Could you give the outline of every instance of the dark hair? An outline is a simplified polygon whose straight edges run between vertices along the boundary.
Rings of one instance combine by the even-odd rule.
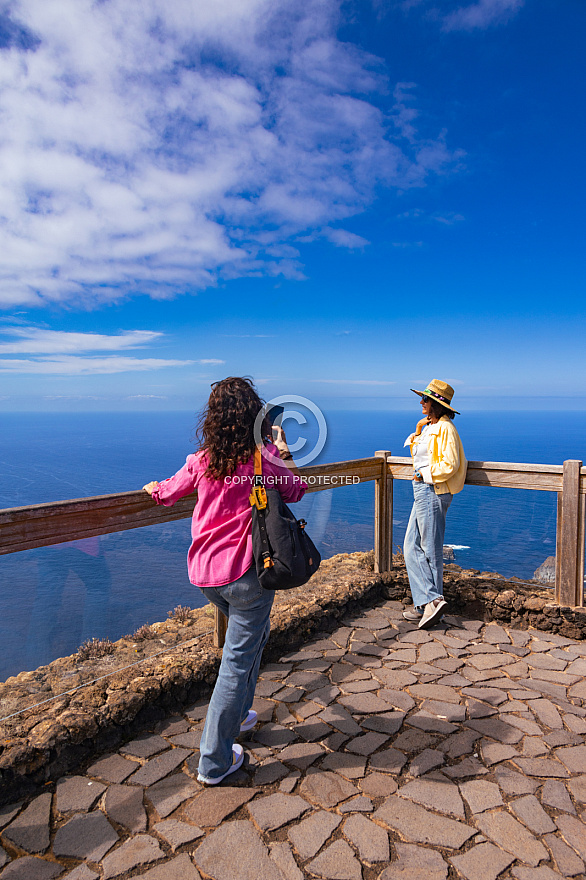
[[[248,461],[255,449],[254,428],[256,417],[264,405],[250,378],[228,377],[212,385],[212,390],[206,406],[200,415],[196,432],[199,448],[207,453],[207,462],[206,475],[218,480],[234,473],[238,464]]]
[[[436,419],[440,419],[444,415],[448,416],[451,420],[455,420],[455,412],[448,408],[444,406],[440,403],[431,397],[427,397],[431,404],[430,410],[432,414]]]

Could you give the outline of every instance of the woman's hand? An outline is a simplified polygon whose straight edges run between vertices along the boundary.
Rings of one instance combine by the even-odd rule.
[[[298,468],[293,460],[293,456],[288,447],[284,430],[279,426],[274,425],[272,429],[273,433],[273,443],[279,452],[280,458],[289,472],[297,477],[301,476]]]
[[[159,487],[159,482],[157,481],[152,481],[144,486],[143,485],[143,490],[145,491],[152,496],[152,494],[155,489]]]
[[[273,443],[279,451],[280,458],[284,460],[292,458],[292,455],[288,447],[284,430],[279,426],[273,426],[273,432],[276,432],[277,436],[273,438]]]
[[[421,434],[422,428],[426,426],[429,422],[429,416],[425,416],[417,422],[415,435],[418,436]]]

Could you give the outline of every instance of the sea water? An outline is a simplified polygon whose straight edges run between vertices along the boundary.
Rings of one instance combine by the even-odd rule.
[[[115,639],[134,632],[143,623],[164,619],[176,605],[202,606],[204,597],[188,582],[185,559],[190,537],[190,521],[184,520],[0,557],[0,679],[75,651],[82,642],[93,636]],[[177,471],[194,447],[194,413],[155,413],[3,414],[0,441],[0,509],[133,490],[153,479],[161,480]],[[529,579],[546,557],[555,554],[556,493],[467,486],[454,500],[448,512],[445,543],[453,547],[458,565]],[[470,412],[455,419],[469,460],[561,464],[565,459],[586,459],[586,412]],[[367,483],[308,494],[293,509],[308,521],[308,530],[325,558],[337,553],[373,548],[374,483]],[[327,442],[318,462],[339,461],[370,456],[378,449],[387,449],[396,455],[409,455],[403,444],[418,418],[418,408],[411,412],[326,411]],[[412,501],[412,487],[409,481],[394,481],[393,542],[395,549],[402,544]]]

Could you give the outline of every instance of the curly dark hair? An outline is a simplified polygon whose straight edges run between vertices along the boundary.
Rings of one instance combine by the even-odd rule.
[[[206,476],[219,480],[234,473],[239,463],[248,461],[255,449],[254,426],[256,418],[264,403],[258,394],[251,379],[247,377],[229,377],[213,384],[208,403],[200,415],[196,432],[199,448],[207,453]]]

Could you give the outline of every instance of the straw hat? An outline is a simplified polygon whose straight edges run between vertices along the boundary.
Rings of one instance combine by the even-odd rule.
[[[415,389],[410,389],[415,393],[421,397],[425,396],[437,401],[443,406],[453,411],[455,414],[461,414],[450,405],[454,394],[454,390],[450,385],[443,381],[434,379],[429,383],[424,391],[420,391]]]

